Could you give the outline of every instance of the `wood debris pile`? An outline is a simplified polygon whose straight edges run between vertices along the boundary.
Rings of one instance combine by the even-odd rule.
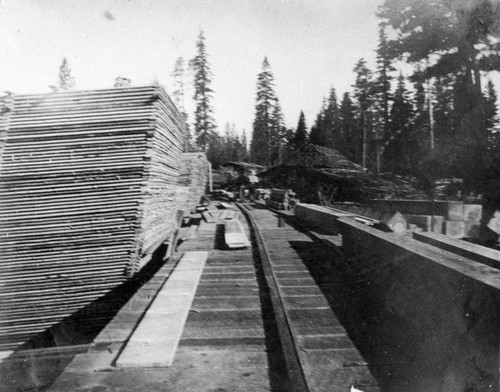
[[[282,165],[274,167],[260,174],[261,179],[270,186],[294,190],[301,201],[310,203],[325,204],[337,201],[349,201],[362,202],[373,198],[428,199],[427,195],[417,189],[416,180],[387,173],[383,174],[376,174],[363,170],[361,166],[352,162],[335,150],[320,146],[307,144],[300,151],[289,154],[288,158]]]
[[[184,121],[163,89],[158,87],[130,88],[72,92],[38,95],[15,95],[4,98],[4,119],[0,136],[0,348],[10,348],[56,323],[117,286],[141,268],[147,254],[152,252],[175,228],[177,216],[177,193],[183,138]]]

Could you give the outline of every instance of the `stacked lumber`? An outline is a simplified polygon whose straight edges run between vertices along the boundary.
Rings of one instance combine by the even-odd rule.
[[[290,201],[290,197],[288,191],[284,189],[280,189],[272,188],[270,196],[266,201],[266,205],[272,208],[280,210],[284,210],[289,209]]]
[[[131,88],[57,93],[40,95],[12,95],[3,100],[4,121],[1,126],[0,161],[0,350],[13,347],[55,324],[111,290],[139,270],[144,260],[143,256],[168,236],[176,219],[176,191],[183,138],[184,121],[162,88],[156,87]]]
[[[199,204],[202,197],[204,195],[206,186],[208,181],[209,163],[204,153],[200,152],[193,153],[183,153],[180,163],[179,176],[179,185],[177,193],[179,208],[186,212]]]

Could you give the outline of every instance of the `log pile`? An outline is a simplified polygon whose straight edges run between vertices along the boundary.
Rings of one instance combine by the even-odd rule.
[[[57,93],[40,95],[13,95],[3,99],[3,118],[0,135],[0,349],[11,348],[51,326],[114,288],[141,268],[145,255],[168,236],[176,220],[176,192],[183,139],[184,121],[162,88],[156,87],[130,88]]]

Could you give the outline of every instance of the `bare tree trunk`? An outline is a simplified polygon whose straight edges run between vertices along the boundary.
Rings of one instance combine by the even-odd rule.
[[[363,169],[367,170],[367,157],[368,139],[367,141],[368,136],[367,123],[367,118],[366,111],[364,111],[363,114],[364,121],[363,122],[363,140],[362,161],[362,165]]]

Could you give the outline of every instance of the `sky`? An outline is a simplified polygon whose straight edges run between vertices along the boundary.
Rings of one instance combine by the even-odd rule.
[[[255,113],[256,79],[266,55],[274,73],[277,95],[280,100],[287,127],[296,127],[301,109],[305,113],[307,125],[312,125],[330,89],[334,87],[339,98],[350,89],[354,81],[353,66],[363,56],[373,70],[375,62],[378,22],[375,13],[382,0],[84,0],[0,0],[0,92],[29,93],[51,92],[49,86],[57,85],[59,68],[65,56],[79,89],[111,88],[117,76],[131,78],[133,86],[148,85],[157,81],[171,91],[173,81],[172,74],[177,58],[191,59],[196,53],[196,40],[201,28],[205,33],[208,58],[213,74],[212,88],[215,119],[222,134],[227,123],[234,124],[238,134],[244,129],[249,137]],[[192,90],[188,88],[186,99],[189,112]],[[187,75],[186,83],[191,84],[191,76]]]

